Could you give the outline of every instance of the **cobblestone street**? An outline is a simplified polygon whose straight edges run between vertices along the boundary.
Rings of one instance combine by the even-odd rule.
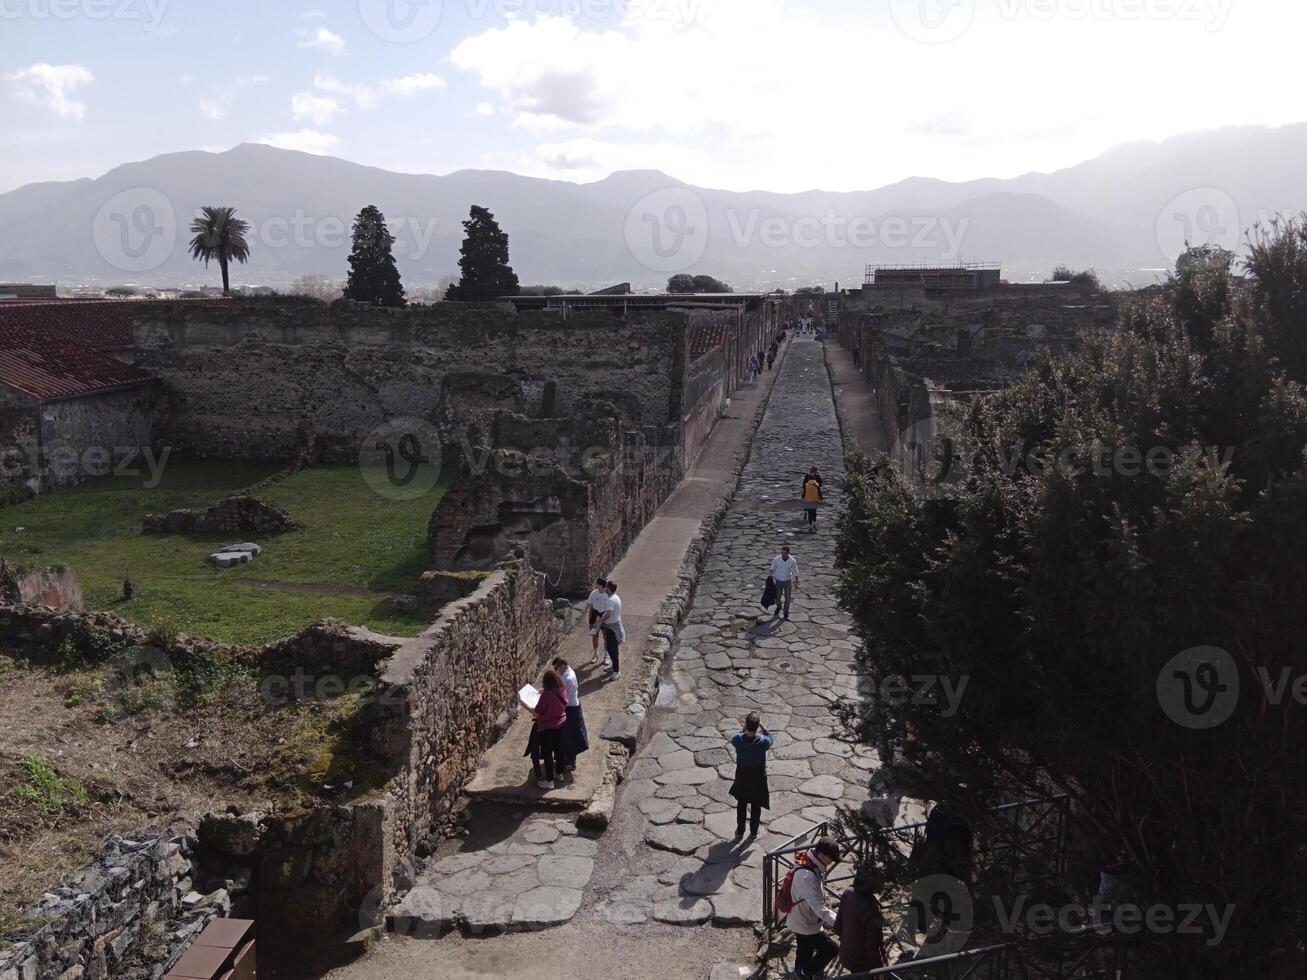
[[[780,364],[767,413],[755,438],[739,490],[715,541],[673,651],[646,734],[618,794],[612,825],[596,842],[578,836],[567,821],[540,814],[493,848],[436,862],[398,910],[403,932],[434,934],[457,919],[482,937],[508,930],[495,938],[466,938],[455,932],[433,942],[388,942],[371,956],[337,974],[342,978],[406,977],[438,959],[444,975],[475,977],[524,973],[544,954],[554,963],[546,975],[602,974],[606,964],[628,976],[682,975],[718,979],[749,975],[755,944],[751,926],[761,920],[764,851],[836,813],[836,804],[861,805],[878,762],[874,751],[841,741],[831,703],[856,694],[856,641],[834,597],[834,519],[843,475],[841,437],[822,345],[811,338],[794,339]],[[770,801],[758,837],[734,841],[735,801],[729,795],[735,760],[728,741],[749,711],[758,711],[777,741],[768,761]],[[799,584],[788,623],[761,609],[760,599],[770,560],[787,543],[799,563]],[[802,475],[815,464],[823,475],[825,500],[816,534],[808,534],[799,502]]]
[[[856,695],[855,640],[835,600],[833,517],[841,493],[842,447],[821,343],[799,338],[790,347],[736,499],[720,531],[674,651],[671,670],[653,717],[653,736],[632,765],[618,807],[639,811],[642,848],[632,856],[632,878],[610,900],[615,914],[681,924],[746,925],[761,919],[763,854],[767,848],[835,814],[836,803],[856,806],[868,799],[866,785],[878,762],[874,753],[838,740],[831,701]],[[728,793],[735,767],[728,741],[749,711],[758,711],[777,741],[768,761],[770,802],[758,840],[734,841],[735,801]],[[799,564],[799,582],[789,623],[763,612],[759,602],[769,561],[787,543]],[[798,503],[802,476],[812,464],[818,466],[824,481],[825,503],[816,534],[808,534]]]

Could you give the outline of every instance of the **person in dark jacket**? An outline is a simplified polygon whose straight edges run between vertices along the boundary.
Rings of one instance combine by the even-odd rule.
[[[766,754],[774,745],[773,737],[762,724],[758,713],[752,711],[746,718],[741,729],[730,740],[736,754],[736,775],[728,793],[737,800],[737,817],[736,840],[744,836],[746,815],[749,815],[750,835],[756,837],[759,830],[762,809],[769,808],[769,793],[766,774]]]
[[[884,918],[875,890],[877,883],[873,867],[865,865],[856,872],[852,885],[841,895],[834,931],[839,937],[839,962],[845,970],[852,973],[869,971],[885,966],[884,947]]]

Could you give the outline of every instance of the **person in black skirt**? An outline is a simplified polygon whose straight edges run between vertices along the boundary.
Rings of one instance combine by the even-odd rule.
[[[557,657],[551,662],[554,670],[562,680],[567,702],[566,712],[567,718],[563,733],[561,751],[563,768],[570,772],[575,770],[578,755],[589,749],[588,734],[579,698],[579,682],[574,670],[563,657]]]
[[[746,813],[749,817],[750,836],[757,837],[761,819],[761,810],[769,807],[769,793],[766,774],[766,753],[773,747],[774,741],[771,733],[762,725],[758,713],[752,711],[746,718],[740,731],[731,737],[730,741],[735,750],[737,763],[735,777],[729,792],[737,801],[737,819],[736,840],[744,836]]]

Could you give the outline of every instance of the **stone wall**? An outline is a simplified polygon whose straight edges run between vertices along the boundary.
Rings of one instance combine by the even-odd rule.
[[[173,511],[165,515],[148,515],[142,522],[142,533],[223,533],[276,534],[296,530],[296,526],[284,509],[249,496],[231,496],[204,511],[185,509]]]
[[[153,386],[140,386],[78,397],[41,402],[6,386],[0,388],[0,482],[30,483],[37,490],[74,485],[89,477],[110,475],[122,465],[140,466],[141,453],[155,450],[154,420],[159,394]]]
[[[413,856],[472,776],[482,754],[510,724],[517,692],[524,683],[535,680],[543,665],[556,654],[561,626],[544,594],[543,578],[519,555],[489,576],[473,594],[446,607],[436,623],[414,640],[406,642],[382,667],[382,692],[367,705],[360,729],[370,740],[373,753],[386,760],[395,773],[383,797],[390,812],[390,846],[399,860]]]
[[[291,455],[310,431],[323,458],[354,461],[364,437],[382,423],[399,417],[434,421],[447,379],[492,373],[511,384],[525,414],[538,415],[548,396],[556,416],[570,417],[585,400],[599,398],[615,403],[624,419],[640,425],[669,423],[680,408],[678,357],[684,346],[685,314],[669,312],[622,320],[601,313],[564,319],[547,313],[518,313],[499,305],[443,304],[392,311],[279,299],[208,307],[153,304],[135,328],[135,364],[161,378],[169,403],[162,415],[164,441],[185,453],[232,458],[283,458]]]
[[[44,922],[28,939],[0,953],[0,980],[103,980],[110,977],[140,980],[160,977],[171,968],[212,919],[230,912],[231,900],[226,888],[202,895],[194,889],[200,872],[193,862],[193,839],[186,835],[174,836],[154,834],[111,838],[94,864],[68,879],[28,911],[29,917]]]

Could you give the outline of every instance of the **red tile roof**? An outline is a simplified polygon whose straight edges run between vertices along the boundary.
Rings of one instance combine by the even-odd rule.
[[[696,324],[690,328],[689,340],[690,356],[691,361],[695,360],[726,343],[730,332],[728,327],[724,323]]]
[[[138,385],[152,380],[152,375],[116,360],[108,352],[125,350],[132,346],[132,322],[157,305],[182,303],[211,304],[230,302],[219,298],[200,300],[159,301],[139,300],[60,300],[0,302],[0,383],[41,399],[76,396],[126,385]]]
[[[16,326],[50,335],[64,337],[98,350],[115,350],[129,348],[132,343],[131,322],[154,305],[154,301],[142,300],[29,300],[0,303],[0,326]]]
[[[0,322],[0,383],[42,400],[78,396],[123,386],[141,385],[153,381],[153,376],[133,366],[121,362],[109,355],[92,349],[75,339],[60,337]]]

